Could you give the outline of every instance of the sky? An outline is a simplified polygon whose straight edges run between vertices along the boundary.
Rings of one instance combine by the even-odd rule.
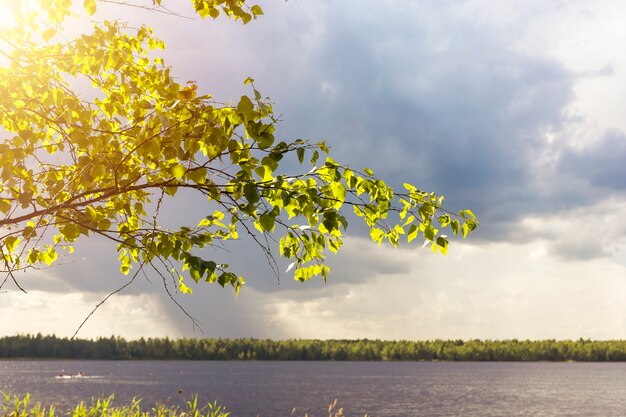
[[[471,208],[482,224],[469,240],[453,239],[447,256],[436,255],[419,244],[377,248],[360,227],[349,227],[342,252],[328,259],[333,272],[328,282],[297,283],[284,273],[278,283],[261,254],[245,241],[224,257],[248,282],[238,297],[219,286],[193,285],[194,294],[175,297],[201,323],[198,330],[165,294],[157,278],[142,279],[106,302],[82,328],[79,337],[120,335],[129,338],[154,336],[189,337],[444,339],[534,339],[626,339],[626,117],[626,55],[622,54],[626,38],[626,3],[611,1],[534,1],[293,0],[259,2],[266,14],[245,27],[227,20],[192,20],[101,4],[104,13],[120,16],[131,24],[148,23],[167,44],[165,58],[181,81],[196,80],[200,90],[226,100],[248,92],[242,83],[248,75],[256,79],[255,86],[273,100],[276,113],[282,115],[277,135],[290,139],[326,140],[336,160],[357,167],[368,167],[393,185],[409,182],[446,196],[445,204],[452,209]],[[0,335],[41,332],[69,336],[102,298],[125,282],[119,272],[114,248],[95,237],[77,244],[76,255],[47,270],[25,273],[21,279],[29,294],[10,288],[0,295]],[[183,194],[169,214],[173,218],[201,213],[203,204]],[[193,14],[181,6],[181,14]]]

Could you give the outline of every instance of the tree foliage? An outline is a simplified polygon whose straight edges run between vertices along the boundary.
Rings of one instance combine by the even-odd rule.
[[[414,361],[442,360],[447,361],[580,361],[598,362],[613,361],[626,362],[626,341],[620,340],[595,341],[582,339],[576,340],[433,340],[414,341],[404,340],[391,341],[362,339],[358,340],[320,340],[302,339],[280,340],[258,339],[181,339],[155,338],[128,340],[118,337],[100,338],[93,340],[60,338],[38,334],[12,336],[0,338],[0,358],[110,359],[123,360],[163,359],[188,360],[283,360]]]
[[[158,51],[165,47],[150,27],[130,28],[118,21],[95,21],[92,30],[71,39],[63,28],[76,19],[98,19],[97,2],[89,0],[77,5],[70,0],[36,0],[11,3],[16,25],[0,33],[0,124],[4,138],[0,143],[0,245],[7,279],[15,280],[14,271],[54,264],[61,252],[71,252],[79,237],[100,235],[116,242],[122,274],[148,267],[165,278],[170,276],[181,292],[190,292],[183,270],[195,281],[205,281],[239,289],[244,280],[201,249],[246,236],[259,243],[260,250],[273,260],[266,234],[277,236],[279,254],[290,260],[295,279],[305,281],[314,276],[328,277],[325,253],[339,251],[347,224],[346,213],[353,212],[368,225],[373,242],[398,245],[403,238],[411,242],[420,237],[445,255],[449,247],[445,228],[464,237],[478,225],[471,210],[451,213],[442,208],[442,197],[408,184],[396,191],[369,169],[355,170],[332,159],[326,144],[298,140],[287,142],[275,139],[277,121],[270,101],[256,89],[252,77],[243,81],[251,93],[229,103],[219,102],[194,81],[179,82]],[[158,216],[162,206],[185,188],[206,199],[206,215],[189,225],[174,228],[166,227]],[[192,0],[197,14],[203,18],[225,16],[245,24],[263,14],[261,7],[242,0]],[[281,169],[287,161],[299,162],[302,172],[288,175]],[[145,8],[161,9],[161,1],[155,0]]]

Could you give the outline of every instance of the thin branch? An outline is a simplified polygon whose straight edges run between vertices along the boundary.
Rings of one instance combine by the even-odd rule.
[[[18,288],[20,290],[24,293],[28,293],[27,292],[18,282],[13,273],[14,265],[13,267],[9,265],[8,261],[4,253],[3,246],[5,245],[0,244],[0,254],[2,254],[5,265],[7,269],[7,275],[0,286],[1,289],[4,286],[8,279],[10,277],[14,283]]]
[[[155,272],[162,278],[163,282],[163,286],[171,301],[191,320],[193,325],[194,332],[196,328],[203,334],[205,333],[202,329],[198,320],[186,311],[186,310],[173,296],[168,287],[166,278],[160,270],[155,266],[151,260],[148,262]]]
[[[145,262],[140,265],[138,270],[135,272],[130,281],[114,291],[108,294],[104,299],[99,302],[82,322],[76,330],[70,339],[72,341],[84,325],[89,319],[108,299],[114,295],[119,293],[127,287],[132,284],[145,264]]]
[[[99,0],[100,2],[105,3],[110,3],[129,7],[140,8],[151,12],[155,12],[173,16],[181,18],[190,20],[194,20],[194,18],[180,14],[169,9],[163,6],[144,6],[131,3],[125,1],[117,0]]]
[[[278,283],[280,283],[280,274],[277,262],[269,247],[269,243],[267,240],[267,234],[264,234],[266,243],[266,246],[259,240],[257,236],[245,223],[242,218],[234,213],[231,214],[238,220],[239,224],[243,226],[247,233],[254,241],[259,247],[264,255],[269,266],[276,278]],[[232,200],[234,206],[238,206],[236,200],[230,195],[227,196]],[[228,207],[221,201],[217,202],[228,211]]]

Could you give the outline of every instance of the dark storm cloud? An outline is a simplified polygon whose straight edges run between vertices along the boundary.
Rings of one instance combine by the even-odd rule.
[[[613,130],[607,132],[598,140],[590,145],[579,148],[569,148],[564,151],[560,160],[560,169],[565,174],[583,179],[591,186],[604,192],[621,192],[626,191],[626,133],[619,131]]]
[[[469,16],[459,13],[454,3],[444,6],[421,3],[418,12],[393,13],[383,7],[355,11],[352,4],[328,5],[324,29],[300,28],[304,32],[317,33],[316,42],[302,52],[287,70],[301,77],[273,85],[271,89],[286,113],[283,129],[291,137],[327,138],[337,159],[359,167],[368,166],[397,186],[406,181],[445,194],[449,209],[471,208],[483,222],[473,240],[527,242],[543,237],[519,223],[526,216],[560,216],[563,211],[588,206],[607,196],[606,186],[616,190],[624,183],[623,166],[626,144],[619,132],[608,133],[593,150],[573,151],[567,138],[553,144],[547,140],[546,133],[564,136],[569,129],[586,121],[571,116],[570,107],[575,99],[573,88],[580,79],[611,76],[611,67],[606,65],[599,72],[571,73],[559,62],[537,51],[519,50],[511,46],[522,34],[511,32],[503,36],[486,25],[476,25]],[[576,245],[555,242],[555,250],[564,256],[578,256],[582,250]],[[561,162],[542,161],[547,153],[563,154]],[[607,250],[588,250],[588,256],[607,256]],[[606,188],[602,191],[593,190],[599,186]]]
[[[397,184],[406,180],[447,195],[451,208],[471,207],[485,222],[481,233],[496,237],[490,231],[495,221],[513,220],[528,209],[525,203],[534,191],[528,187],[533,174],[532,162],[545,146],[542,134],[545,129],[556,128],[566,121],[564,110],[572,99],[573,77],[556,62],[515,52],[501,40],[444,10],[429,10],[430,23],[407,21],[401,16],[394,16],[397,21],[371,26],[332,22],[319,55],[313,61],[314,82],[337,89],[333,95],[320,88],[314,101],[320,111],[304,104],[311,117],[310,124],[297,128],[318,133],[331,127],[335,130],[328,135],[340,159],[361,166],[368,166]],[[298,109],[302,107],[295,98],[288,107]],[[502,211],[508,213],[505,219],[498,219]]]

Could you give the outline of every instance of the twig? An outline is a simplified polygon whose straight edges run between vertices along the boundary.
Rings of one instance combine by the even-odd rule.
[[[7,269],[7,275],[0,286],[1,289],[5,284],[9,277],[11,278],[14,283],[23,293],[27,293],[27,292],[18,282],[13,273],[13,267],[10,266],[7,259],[4,255],[3,245],[1,243],[0,246],[0,254],[2,254],[5,265]]]
[[[78,333],[84,325],[89,319],[108,299],[114,295],[119,293],[134,282],[139,273],[143,268],[145,262],[140,265],[138,270],[135,272],[130,281],[114,291],[108,294],[104,299],[99,302],[89,314],[82,322],[69,340],[73,340]]]

